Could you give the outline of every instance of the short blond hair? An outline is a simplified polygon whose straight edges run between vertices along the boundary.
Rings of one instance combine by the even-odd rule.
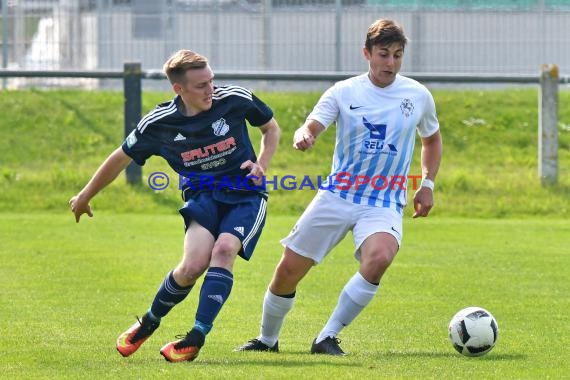
[[[178,83],[184,84],[185,80],[185,75],[188,70],[198,69],[202,69],[208,66],[208,59],[205,57],[199,54],[189,50],[180,50],[176,52],[164,63],[163,70],[171,84]]]

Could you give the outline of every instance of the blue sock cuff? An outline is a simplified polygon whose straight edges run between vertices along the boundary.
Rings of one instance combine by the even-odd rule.
[[[171,285],[174,289],[179,290],[187,290],[191,289],[194,285],[193,284],[185,287],[179,285],[175,280],[173,274],[173,270],[171,270],[168,275],[167,277],[169,285]]]
[[[211,330],[213,326],[214,325],[204,323],[200,321],[196,320],[194,325],[194,329],[199,330],[202,334],[207,335]]]
[[[210,267],[207,272],[205,276],[211,275],[215,276],[226,277],[233,281],[233,274],[229,271],[224,268],[218,267]]]

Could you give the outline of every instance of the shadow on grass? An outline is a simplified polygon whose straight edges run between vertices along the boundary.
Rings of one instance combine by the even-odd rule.
[[[520,354],[513,354],[489,353],[489,354],[477,357],[470,357],[464,356],[452,351],[448,352],[417,351],[412,352],[400,351],[388,351],[388,352],[373,356],[386,357],[406,357],[415,358],[419,357],[424,358],[453,358],[451,357],[464,358],[467,360],[480,360],[493,361],[516,360],[526,360],[528,355]]]
[[[348,361],[347,358],[339,357],[332,357],[320,355],[309,355],[305,352],[298,355],[289,353],[283,358],[276,357],[269,360],[265,358],[259,358],[258,356],[250,358],[241,358],[234,360],[236,361],[231,360],[235,365],[278,367],[288,367],[292,368],[299,367],[317,366],[321,367],[324,363],[326,366],[362,368],[362,363],[354,360]],[[222,366],[227,365],[230,360],[224,359],[205,359],[201,360],[199,359],[192,364],[201,365],[218,365]],[[314,357],[314,361],[310,359]]]
[[[142,365],[157,363],[166,363],[170,366],[176,367],[178,365],[190,365],[198,368],[205,367],[218,366],[223,367],[229,364],[239,366],[287,367],[291,368],[313,366],[322,366],[351,367],[358,368],[362,367],[362,363],[355,357],[338,357],[323,355],[312,355],[305,351],[274,354],[276,353],[249,353],[237,352],[222,358],[210,357],[201,354],[195,361],[180,363],[169,363],[159,356],[131,358],[127,360],[118,357],[119,362],[128,367],[136,367]]]

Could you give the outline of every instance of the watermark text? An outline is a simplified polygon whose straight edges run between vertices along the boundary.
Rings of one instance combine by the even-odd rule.
[[[209,190],[222,189],[256,191],[269,191],[284,190],[288,191],[299,190],[334,190],[346,191],[353,190],[357,191],[364,190],[368,187],[378,191],[387,190],[393,191],[398,190],[417,190],[421,184],[422,175],[376,175],[372,176],[364,175],[356,175],[346,172],[340,172],[334,175],[312,177],[308,175],[300,175],[267,176],[259,177],[253,176],[217,177],[194,173],[184,175],[178,174],[178,190],[188,189],[193,190]],[[165,190],[171,183],[169,176],[163,172],[154,172],[149,175],[147,182],[150,188],[157,191]]]

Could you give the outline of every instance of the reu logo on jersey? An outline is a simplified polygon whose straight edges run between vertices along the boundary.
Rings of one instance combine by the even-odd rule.
[[[364,117],[362,119],[364,126],[368,129],[370,134],[368,139],[364,139],[363,144],[363,149],[362,153],[371,154],[382,154],[397,155],[397,148],[392,144],[385,144],[387,124],[374,124],[369,121]]]

